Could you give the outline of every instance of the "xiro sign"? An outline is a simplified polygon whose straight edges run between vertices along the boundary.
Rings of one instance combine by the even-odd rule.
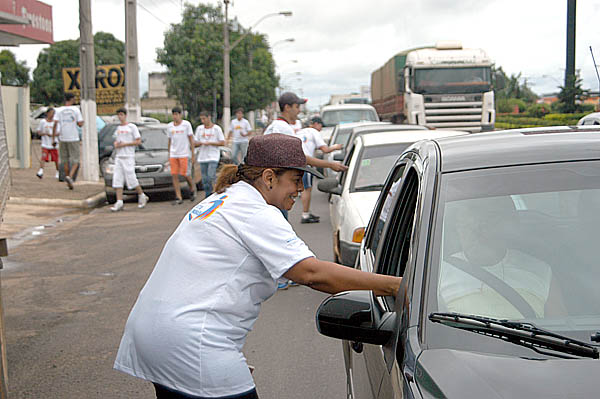
[[[125,85],[125,68],[124,64],[96,66],[96,77],[95,81],[97,110],[98,114],[108,114],[115,113],[116,109],[124,105]],[[81,89],[80,68],[77,67],[73,68],[63,68],[62,72],[64,88],[64,93],[73,93],[76,97],[76,102],[79,102],[80,91]]]

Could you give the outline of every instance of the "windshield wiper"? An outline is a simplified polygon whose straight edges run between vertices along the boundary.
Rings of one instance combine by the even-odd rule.
[[[560,355],[554,352],[565,353],[576,356],[598,359],[599,355],[598,349],[592,345],[538,327],[531,323],[502,320],[480,316],[455,313],[430,313],[429,320],[452,327],[471,331],[488,336],[499,338],[515,344],[527,347],[539,353],[565,358],[573,358]]]
[[[383,188],[383,184],[370,184],[372,185],[368,185],[357,187],[355,187],[355,191],[373,191],[380,190]]]

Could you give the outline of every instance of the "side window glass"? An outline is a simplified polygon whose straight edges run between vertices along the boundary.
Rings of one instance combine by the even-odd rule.
[[[386,191],[385,197],[380,197],[385,199],[379,209],[375,209],[378,213],[377,218],[373,220],[374,222],[373,230],[371,233],[370,244],[369,246],[374,256],[377,252],[380,239],[383,229],[388,218],[393,201],[393,199],[401,183],[401,179],[406,165],[400,165],[393,173],[391,184],[388,183],[387,187],[383,189]]]
[[[404,272],[409,256],[411,239],[415,217],[416,207],[418,195],[418,175],[412,168],[407,174],[395,207],[387,216],[389,220],[389,226],[386,232],[382,237],[380,244],[382,246],[377,269],[378,273],[387,275],[402,276]]]
[[[352,159],[354,151],[354,147],[352,147],[350,151],[346,157],[344,163],[345,166],[348,166],[350,164],[350,160]],[[340,172],[339,177],[339,181],[342,186],[344,186],[348,173],[347,171],[343,172]]]

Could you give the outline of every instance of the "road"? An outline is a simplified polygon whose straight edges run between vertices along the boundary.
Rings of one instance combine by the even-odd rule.
[[[164,244],[192,203],[186,201],[184,206],[171,206],[169,201],[152,201],[144,210],[138,210],[135,203],[126,203],[126,211],[114,214],[106,206],[85,214],[62,216],[48,216],[43,229],[28,228],[25,239],[14,240],[2,274],[2,290],[8,359],[8,383],[11,398],[153,398],[153,389],[149,383],[113,370],[112,366],[127,316],[140,290],[154,266]],[[261,399],[296,398],[342,398],[346,392],[340,341],[320,336],[316,330],[314,319],[316,308],[327,295],[302,287],[292,287],[278,292],[264,305],[254,330],[250,335],[244,350],[250,364],[256,367],[254,375]],[[299,199],[289,217],[297,232],[320,258],[331,260],[331,235],[325,194],[314,192],[313,212],[323,216],[320,224],[299,224],[301,205]]]

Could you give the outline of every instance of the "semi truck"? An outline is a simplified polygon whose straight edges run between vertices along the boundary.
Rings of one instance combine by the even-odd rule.
[[[390,121],[394,123],[404,123],[426,125],[432,128],[462,130],[473,132],[494,130],[495,116],[494,94],[491,83],[491,70],[492,62],[483,49],[465,49],[460,42],[440,42],[433,46],[419,47],[399,52],[381,67],[371,74],[371,90],[372,102],[381,120]]]

